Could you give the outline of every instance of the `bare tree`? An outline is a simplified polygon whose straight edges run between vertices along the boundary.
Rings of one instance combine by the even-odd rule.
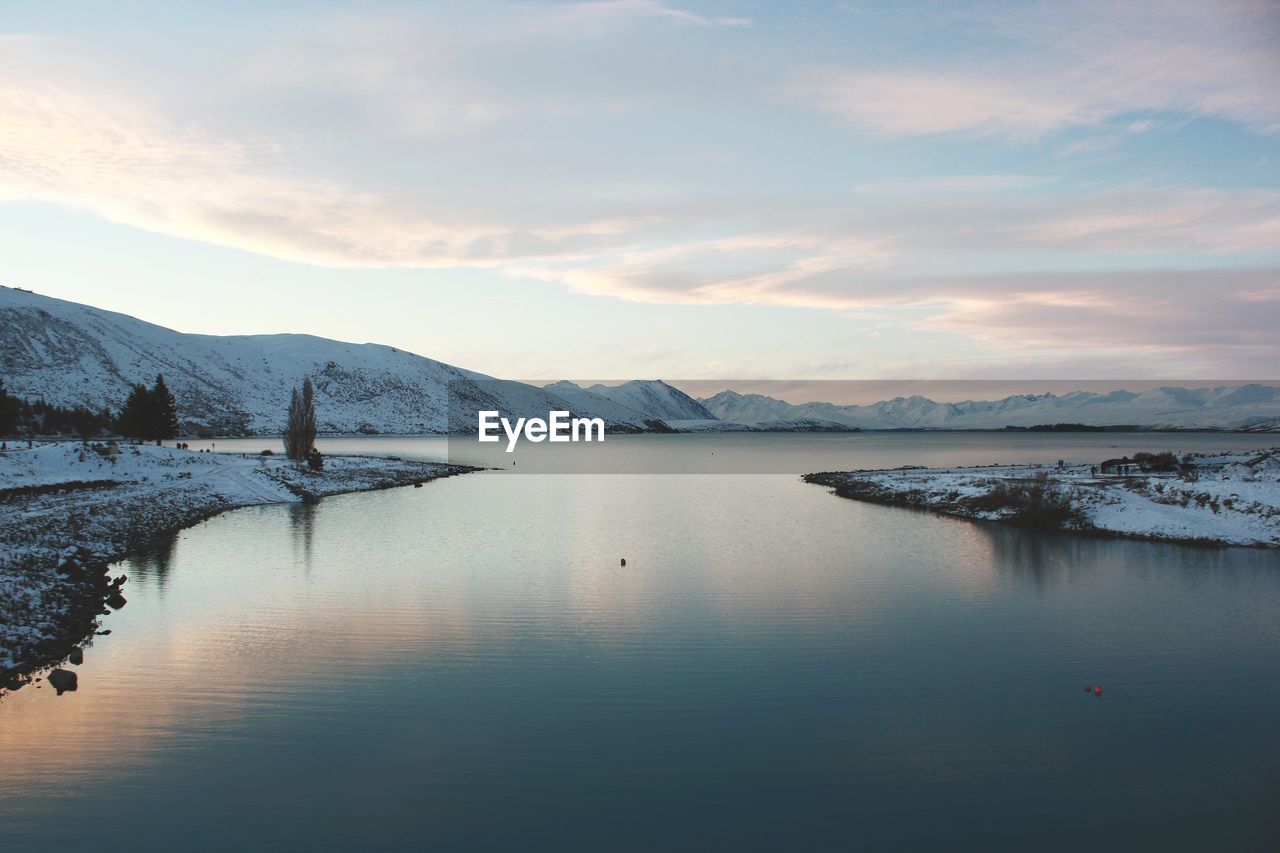
[[[284,437],[286,453],[289,459],[300,462],[311,458],[313,452],[317,430],[313,396],[313,388],[310,379],[305,378],[301,390],[294,389],[292,393],[286,430]]]

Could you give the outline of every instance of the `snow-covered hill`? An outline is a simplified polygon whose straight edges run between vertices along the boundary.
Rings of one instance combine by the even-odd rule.
[[[833,421],[866,429],[994,429],[1064,423],[1078,423],[1095,426],[1130,425],[1163,428],[1210,428],[1267,430],[1280,421],[1280,387],[1258,384],[1204,388],[1161,387],[1138,393],[1120,390],[1104,394],[1079,391],[1066,394],[1013,395],[1000,400],[940,403],[921,396],[901,397],[868,405],[838,405],[822,402],[795,405],[760,394],[739,394],[728,389],[702,401],[710,411],[723,420],[760,423],[781,420],[812,419]]]
[[[209,434],[269,434],[281,431],[291,390],[309,375],[315,384],[318,425],[323,432],[428,434],[475,431],[475,409],[497,409],[507,415],[544,417],[552,409],[568,409],[576,414],[604,417],[613,431],[645,430],[644,419],[611,406],[609,413],[585,410],[533,385],[496,379],[384,345],[348,343],[298,334],[223,336],[185,334],[122,314],[0,286],[0,375],[12,393],[64,405],[107,406],[118,412],[133,382],[150,382],[161,372],[177,397],[184,431]]]
[[[635,380],[614,386],[597,384],[584,389],[568,381],[553,383],[543,388],[562,396],[580,394],[579,399],[605,398],[632,411],[640,412],[651,418],[686,420],[713,420],[717,418],[698,401],[676,388],[660,380]]]

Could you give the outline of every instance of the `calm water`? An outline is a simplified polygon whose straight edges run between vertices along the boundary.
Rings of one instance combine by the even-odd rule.
[[[314,507],[258,507],[215,517],[127,563],[129,606],[108,618],[80,671],[81,690],[58,697],[30,686],[0,701],[0,848],[13,849],[628,849],[1095,849],[1277,850],[1280,825],[1280,554],[1255,549],[1216,550],[1031,534],[845,501],[787,475],[523,476],[491,471],[408,489],[326,499]],[[1117,436],[974,437],[898,436],[865,464],[962,463],[1108,456]],[[808,437],[721,437],[720,453],[814,453]],[[373,440],[353,445],[368,452],[439,453],[429,440]],[[1266,438],[1210,436],[1213,447]],[[1101,682],[1103,698],[1084,695],[1083,684]]]

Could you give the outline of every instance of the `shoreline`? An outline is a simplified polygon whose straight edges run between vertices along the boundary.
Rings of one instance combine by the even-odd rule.
[[[894,469],[812,473],[803,475],[803,482],[829,487],[836,496],[880,505],[921,510],[971,521],[1005,524],[1041,531],[1201,546],[1280,548],[1280,448],[1254,452],[1187,457],[1176,470],[1100,475],[1097,466],[1085,464],[1039,465],[1031,464],[941,468],[907,467]]]
[[[302,470],[276,456],[206,453],[166,447],[70,442],[10,450],[0,455],[0,538],[7,544],[0,566],[0,695],[39,679],[43,671],[65,665],[69,657],[79,658],[100,627],[99,616],[126,605],[127,580],[109,578],[110,566],[129,557],[157,537],[176,532],[233,509],[279,503],[313,502],[328,496],[412,486],[478,470],[468,466],[364,456],[328,456],[323,471]]]

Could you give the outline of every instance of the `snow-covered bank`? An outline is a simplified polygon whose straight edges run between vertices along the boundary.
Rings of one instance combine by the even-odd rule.
[[[1092,464],[991,466],[944,469],[908,468],[884,471],[829,472],[805,475],[805,481],[831,487],[840,496],[890,505],[924,508],[959,517],[1138,538],[1199,543],[1280,547],[1280,448],[1246,454],[1203,456],[1185,459],[1177,471],[1144,473],[1128,476],[1104,475]]]
[[[0,452],[0,687],[17,675],[59,661],[92,630],[107,594],[106,565],[125,556],[130,548],[163,531],[179,528],[224,510],[258,504],[302,501],[329,495],[415,484],[473,469],[461,466],[366,457],[326,457],[323,471],[301,470],[281,457],[213,454],[162,447],[68,442]]]

